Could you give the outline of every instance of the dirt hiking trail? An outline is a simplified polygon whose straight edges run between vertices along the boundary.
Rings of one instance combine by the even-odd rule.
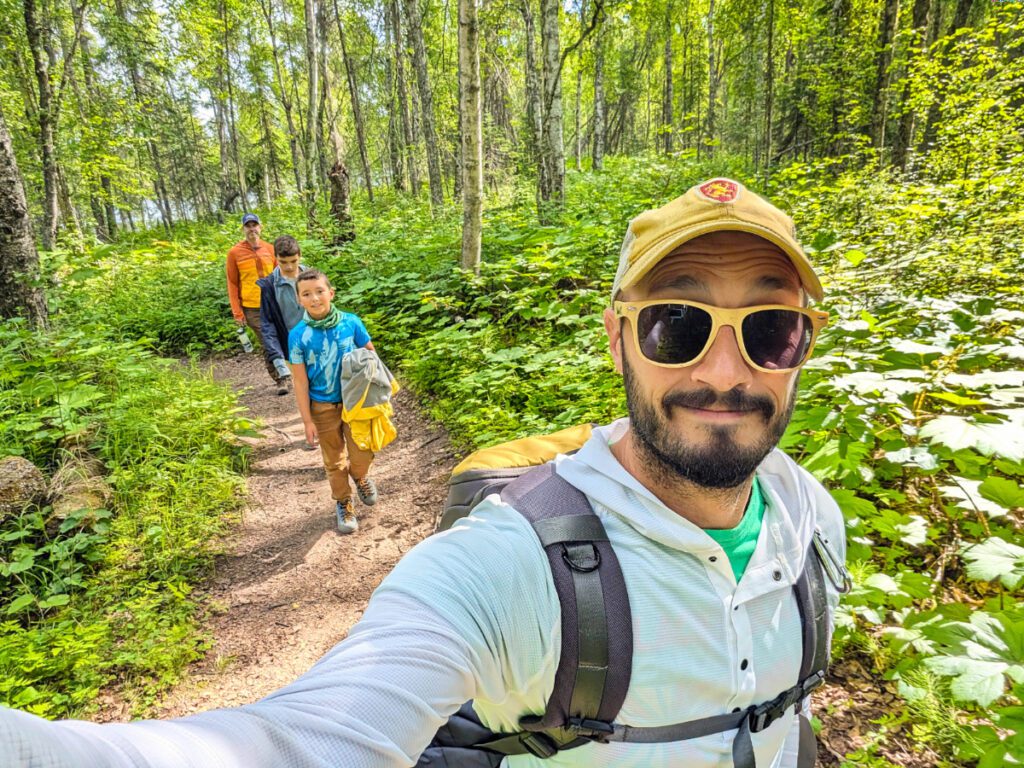
[[[394,400],[398,438],[376,457],[371,472],[381,496],[374,508],[356,504],[360,527],[354,535],[337,535],[333,505],[318,449],[308,449],[293,395],[277,396],[257,355],[240,355],[213,361],[214,377],[242,392],[240,402],[264,423],[263,438],[253,440],[247,504],[242,511],[242,521],[224,542],[224,553],[216,558],[213,575],[197,589],[196,601],[212,610],[205,626],[212,639],[210,650],[188,670],[183,681],[164,696],[148,717],[171,718],[216,708],[251,703],[299,677],[341,639],[361,616],[371,593],[404,553],[430,533],[447,494],[447,479],[455,460],[446,432],[419,412],[415,399],[404,389]],[[873,679],[856,653],[832,665],[829,683],[814,694],[815,712],[824,723],[819,738],[818,764],[824,768],[846,764],[846,755],[871,743],[873,733],[895,705],[895,683]],[[913,748],[914,738],[895,727],[882,754],[894,764],[910,768],[932,768],[939,756]],[[130,705],[115,694],[107,694],[92,721],[129,721]]]
[[[454,462],[446,433],[418,412],[414,398],[404,389],[394,399],[397,438],[376,457],[369,474],[377,483],[379,500],[372,508],[355,503],[360,530],[349,536],[337,535],[333,503],[318,449],[308,449],[293,394],[277,396],[260,359],[252,353],[216,360],[213,364],[214,377],[243,392],[239,401],[264,423],[262,439],[254,440],[248,484],[249,494],[240,525],[228,536],[211,577],[198,588],[197,602],[216,609],[206,624],[213,642],[204,659],[192,665],[185,680],[167,694],[149,716],[169,718],[214,708],[250,703],[297,678],[343,637],[360,617],[373,590],[404,553],[430,533],[447,494],[447,479]],[[103,720],[128,720],[126,706],[104,707]]]

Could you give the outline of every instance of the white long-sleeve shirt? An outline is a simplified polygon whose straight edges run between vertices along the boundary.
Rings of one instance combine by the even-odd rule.
[[[163,722],[99,725],[75,721],[51,723],[20,712],[0,709],[0,767],[65,768],[275,767],[394,768],[411,765],[449,715],[469,698],[492,730],[514,730],[521,714],[542,712],[553,682],[560,651],[560,612],[547,558],[528,522],[494,495],[450,531],[429,538],[408,553],[373,595],[364,616],[345,639],[299,680],[252,705]],[[767,701],[795,683],[801,658],[801,625],[792,587],[801,572],[815,525],[845,554],[842,517],[832,498],[819,484],[780,451],[771,452],[757,472],[767,507],[756,549],[738,585],[723,550],[705,532],[667,508],[620,465],[608,448],[628,426],[624,420],[600,429],[576,455],[557,459],[557,473],[586,493],[605,526],[622,567],[632,610],[634,653],[631,683],[617,722],[642,727],[665,725],[719,714]],[[693,740],[666,744],[589,744],[543,760],[527,755],[506,758],[506,768],[649,768],[730,766],[734,730]],[[788,768],[795,765],[796,719],[787,717],[752,737],[758,767]],[[839,598],[829,586],[833,609]]]

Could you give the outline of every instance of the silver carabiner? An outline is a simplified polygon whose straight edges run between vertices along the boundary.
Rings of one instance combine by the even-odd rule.
[[[822,533],[820,528],[816,527],[813,536],[813,544],[819,559],[823,566],[827,576],[839,594],[848,594],[852,589],[853,583],[851,575]]]

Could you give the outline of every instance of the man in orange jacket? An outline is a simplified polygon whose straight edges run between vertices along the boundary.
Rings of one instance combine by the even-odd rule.
[[[259,217],[253,213],[246,213],[242,218],[243,239],[229,250],[226,261],[226,270],[228,293],[232,312],[235,322],[242,326],[248,326],[254,331],[262,346],[263,342],[260,314],[261,291],[256,281],[272,272],[277,263],[273,246],[259,238],[262,228]],[[265,359],[267,371],[276,384],[280,385],[280,376],[271,362]]]

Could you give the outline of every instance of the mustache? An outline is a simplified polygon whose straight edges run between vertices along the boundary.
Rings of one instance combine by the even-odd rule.
[[[749,395],[736,387],[723,394],[708,388],[694,390],[669,392],[662,399],[662,407],[667,415],[673,407],[682,407],[706,409],[716,406],[722,409],[740,411],[757,411],[761,413],[765,421],[770,421],[775,414],[776,409],[770,398],[763,395]]]

